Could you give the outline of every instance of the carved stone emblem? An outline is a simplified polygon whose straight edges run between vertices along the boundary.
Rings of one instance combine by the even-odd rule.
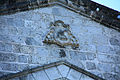
[[[78,42],[75,37],[76,36],[73,36],[70,30],[70,26],[68,24],[64,24],[64,22],[60,20],[57,21],[56,20],[53,24],[52,21],[50,25],[50,30],[45,38],[46,39],[42,42],[50,44],[56,44],[62,47],[64,47],[68,45],[71,45],[73,49],[74,48],[80,47],[79,46]]]

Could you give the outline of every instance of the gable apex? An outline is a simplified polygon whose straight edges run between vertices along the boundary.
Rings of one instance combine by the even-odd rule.
[[[90,0],[75,0],[77,1],[71,0],[21,0],[23,1],[19,0],[18,1],[14,0],[8,0],[6,1],[2,1],[0,4],[0,15],[12,14],[13,13],[23,11],[39,8],[46,7],[50,6],[59,5],[75,12],[82,15],[92,19],[93,20],[106,26],[117,30],[120,31],[120,20],[119,18],[120,12],[116,11],[112,9],[97,3]]]

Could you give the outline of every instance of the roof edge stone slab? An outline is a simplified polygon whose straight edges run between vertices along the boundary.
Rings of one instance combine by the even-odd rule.
[[[12,79],[18,77],[25,76],[29,74],[43,70],[50,68],[55,67],[62,65],[64,65],[68,67],[81,73],[85,75],[90,77],[91,78],[95,80],[104,80],[104,79],[93,74],[87,71],[72,64],[66,61],[57,61],[59,62],[55,62],[48,64],[46,64],[42,66],[38,66],[38,67],[25,70],[22,71],[17,73],[14,73],[0,77],[0,80],[5,80]]]
[[[46,7],[50,6],[59,5],[75,12],[82,15],[92,19],[93,20],[108,27],[112,28],[116,30],[120,31],[120,20],[119,15],[120,17],[120,12],[116,11],[112,9],[97,3],[90,0],[75,0],[77,1],[71,0],[4,0],[0,2],[0,15],[4,15],[11,14],[18,12],[25,11],[38,8]]]

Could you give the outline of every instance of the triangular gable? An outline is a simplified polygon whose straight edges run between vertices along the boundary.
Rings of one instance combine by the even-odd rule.
[[[7,79],[16,80],[20,80],[18,79],[23,80],[105,80],[87,71],[76,66],[69,63],[69,62],[64,61],[60,61],[58,62],[51,63],[43,66],[41,66],[34,68],[22,71],[23,72],[19,72],[14,74],[10,74],[6,76],[1,77],[0,80],[9,80]]]
[[[25,0],[21,1],[17,0],[19,1],[14,0],[9,2],[9,0],[6,1],[2,2],[1,1],[0,8],[0,15],[11,14],[17,12],[29,10],[39,8],[46,7],[50,6],[59,5],[75,12],[82,15],[92,19],[97,22],[107,26],[108,27],[115,29],[119,31],[120,31],[120,20],[119,15],[120,17],[120,12],[114,10],[99,4],[94,2],[90,0]]]

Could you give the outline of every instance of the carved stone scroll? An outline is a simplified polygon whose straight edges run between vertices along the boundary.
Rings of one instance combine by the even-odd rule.
[[[56,20],[53,24],[52,21],[50,25],[50,30],[45,38],[46,39],[42,42],[50,44],[56,44],[62,47],[64,47],[70,45],[73,47],[71,48],[75,48],[79,47],[79,45],[77,39],[76,40],[75,36],[73,36],[70,30],[70,26],[68,24],[64,24],[64,22],[60,20],[57,21]]]

